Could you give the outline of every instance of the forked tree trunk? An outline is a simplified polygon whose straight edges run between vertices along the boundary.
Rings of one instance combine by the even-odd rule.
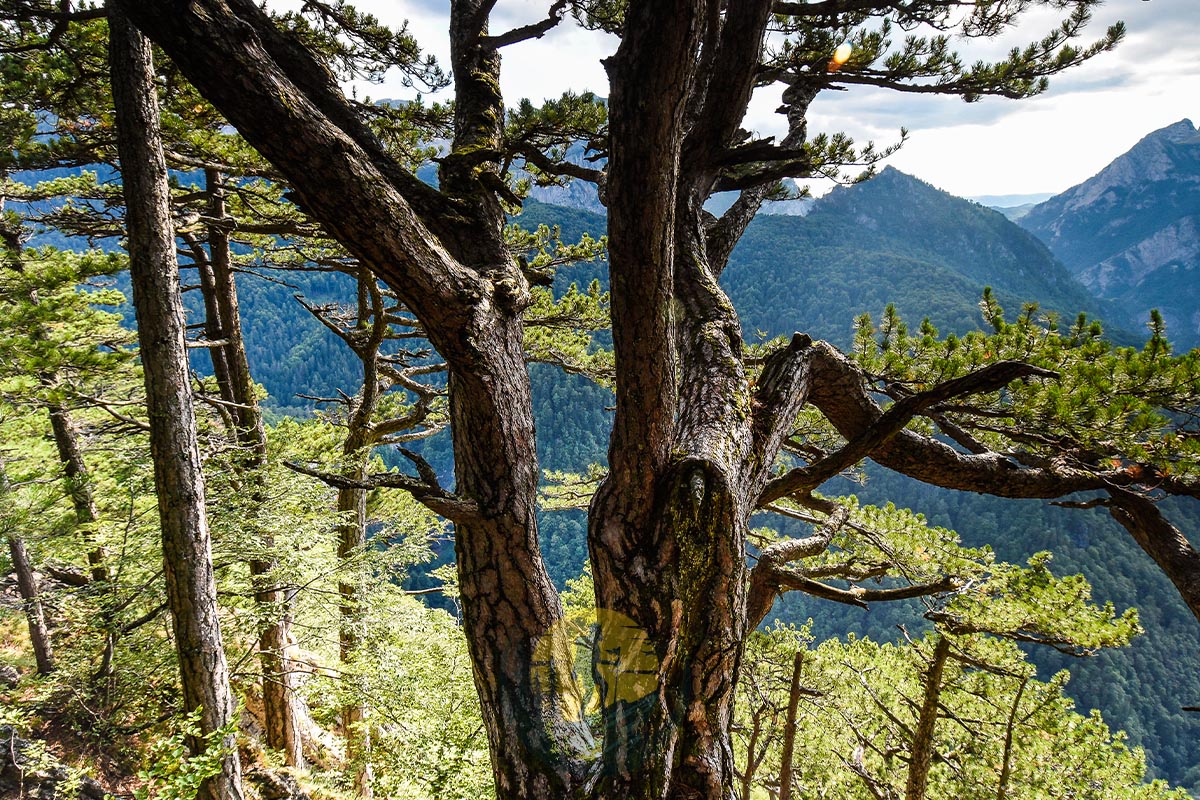
[[[206,337],[224,343],[210,348],[217,384],[241,452],[238,464],[249,502],[248,528],[257,540],[263,557],[253,559],[249,564],[260,616],[258,651],[262,675],[264,723],[268,746],[282,753],[287,766],[304,767],[301,721],[307,712],[298,690],[298,672],[285,658],[292,630],[289,589],[280,584],[273,532],[263,526],[258,511],[265,501],[267,446],[266,431],[246,353],[228,233],[222,225],[226,215],[224,179],[217,169],[205,169],[208,215],[214,222],[207,227],[208,256],[199,265],[202,275],[201,285],[206,307]]]
[[[501,237],[505,221],[496,188],[505,114],[499,91],[499,54],[487,40],[488,0],[451,2],[451,49],[456,88],[454,143],[441,162],[441,195],[402,171],[361,123],[328,72],[276,29],[251,0],[138,3],[116,0],[154,34],[187,76],[287,178],[303,206],[392,288],[418,319],[449,367],[450,410],[460,504],[453,511],[465,627],[491,752],[497,791],[503,800],[576,797],[588,792],[591,737],[581,715],[561,607],[539,553],[535,512],[538,466],[521,318],[530,290]],[[610,62],[614,83],[609,194],[613,316],[619,382],[610,478],[593,504],[589,535],[600,605],[617,637],[633,637],[658,666],[645,670],[653,684],[641,703],[618,690],[606,713],[605,772],[598,795],[613,800],[626,797],[724,798],[732,792],[733,768],[728,726],[745,629],[745,536],[759,467],[774,456],[769,446],[751,458],[751,397],[742,369],[736,319],[697,248],[704,176],[688,174],[686,218],[679,218],[681,122],[698,107],[691,96],[703,27],[713,22],[695,1],[634,4],[641,17],[628,23],[620,53]],[[737,108],[737,92],[749,93],[769,2],[753,0],[744,68],[713,102],[721,108]],[[673,330],[673,303],[704,309],[695,326],[684,332]],[[701,391],[681,399],[674,379],[679,366]],[[690,248],[681,267],[675,260],[680,228]],[[685,295],[674,292],[677,271],[684,273]],[[739,119],[717,135],[726,146]],[[279,137],[280,129],[303,131],[303,136]],[[646,678],[634,674],[635,695]]]
[[[161,527],[167,591],[180,667],[184,708],[200,712],[200,736],[213,736],[233,722],[234,705],[221,637],[194,410],[189,379],[184,320],[169,199],[168,175],[163,157],[150,45],[115,6],[109,5],[111,69],[123,187],[126,201],[130,268],[150,423],[150,436]],[[209,800],[241,800],[241,772],[235,734],[231,731],[206,746],[222,748],[220,771],[202,785],[200,795]],[[201,753],[207,744],[200,737],[190,743],[193,752]]]
[[[712,19],[690,0],[631,4],[620,49],[607,63],[612,85],[609,103],[611,138],[623,144],[610,155],[608,188],[612,314],[617,365],[616,415],[610,449],[610,473],[590,508],[589,540],[599,607],[618,611],[645,631],[658,664],[653,695],[637,706],[619,700],[606,709],[603,796],[721,800],[735,793],[731,732],[734,692],[748,623],[746,611],[746,537],[764,461],[773,459],[772,447],[756,443],[749,382],[743,368],[740,326],[731,304],[715,281],[721,264],[710,264],[702,221],[702,206],[714,179],[686,157],[694,147],[688,137],[691,124],[724,96],[749,92],[752,75],[731,72],[728,85],[710,86],[711,98],[696,90],[706,58],[720,58],[700,48]],[[767,6],[755,1],[746,30],[729,28],[729,42],[757,54],[761,36],[754,15],[766,19]]]

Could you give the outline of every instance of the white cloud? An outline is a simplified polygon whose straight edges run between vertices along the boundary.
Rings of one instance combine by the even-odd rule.
[[[1089,177],[1147,133],[1185,117],[1200,118],[1200,17],[1195,0],[1111,0],[1099,8],[1085,40],[1096,38],[1110,23],[1123,18],[1129,28],[1126,40],[1119,48],[1052,80],[1046,95],[1017,102],[992,97],[970,105],[955,98],[908,95],[856,87],[846,92],[828,92],[815,102],[810,115],[810,132],[845,131],[859,141],[874,140],[882,145],[894,142],[901,126],[909,128],[912,139],[889,163],[955,193],[967,195],[1060,191]],[[615,38],[579,30],[568,20],[542,39],[505,48],[502,85],[507,97],[542,100],[572,89],[606,93],[606,77],[600,61],[617,47]],[[409,19],[410,32],[448,67],[447,0],[360,0],[359,6],[390,22]],[[1030,14],[1022,25],[999,40],[959,42],[968,59],[1001,57],[1012,46],[1039,38],[1056,25],[1057,13],[1045,10]],[[544,18],[550,0],[499,0],[493,18],[493,33]],[[756,95],[746,123],[762,133],[780,132],[783,120],[773,113],[779,101],[777,91]],[[413,93],[391,79],[382,86],[359,87],[359,92],[376,97],[409,97]]]

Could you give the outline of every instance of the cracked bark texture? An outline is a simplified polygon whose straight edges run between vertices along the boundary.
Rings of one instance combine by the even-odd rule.
[[[234,706],[220,630],[201,467],[186,350],[185,327],[169,200],[168,176],[162,150],[150,44],[126,19],[118,8],[109,7],[110,60],[124,194],[126,200],[130,269],[150,423],[150,439],[161,528],[168,601],[179,658],[184,708],[200,711],[200,734],[213,734],[231,723]],[[219,772],[201,785],[200,796],[212,800],[241,800],[241,770],[235,738],[232,733],[208,745],[224,749]],[[206,746],[201,738],[189,743],[193,752],[203,752]]]

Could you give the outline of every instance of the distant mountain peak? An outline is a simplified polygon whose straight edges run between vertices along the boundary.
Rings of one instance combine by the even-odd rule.
[[[1148,134],[1094,176],[1032,209],[1019,222],[1044,242],[1090,289],[1121,304],[1128,315],[1122,322],[1132,329],[1142,326],[1151,308],[1158,308],[1167,320],[1169,335],[1185,348],[1200,344],[1200,208],[1200,134],[1190,119],[1183,119]]]
[[[1146,138],[1161,136],[1169,138],[1176,141],[1182,141],[1194,136],[1197,132],[1196,127],[1189,118],[1184,118],[1179,121],[1151,133]]]

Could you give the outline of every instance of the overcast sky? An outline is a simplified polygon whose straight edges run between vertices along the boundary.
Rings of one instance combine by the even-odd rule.
[[[910,130],[910,141],[887,162],[957,195],[968,196],[1059,192],[1090,177],[1148,133],[1184,118],[1200,120],[1200,0],[1107,0],[1096,13],[1091,29],[1096,39],[1112,21],[1124,20],[1129,33],[1117,49],[1057,78],[1045,94],[1022,102],[989,97],[971,105],[954,98],[911,95],[854,87],[849,92],[823,92],[810,111],[810,132],[843,130],[859,141],[894,142],[902,125]],[[540,99],[557,96],[567,89],[607,93],[606,76],[598,61],[616,48],[615,38],[578,29],[568,20],[543,39],[505,48],[502,82],[506,97]],[[360,0],[355,4],[392,23],[405,18],[423,47],[447,64],[446,0]],[[1056,23],[1053,15],[1044,11],[998,42],[962,42],[961,49],[967,61],[994,56],[1046,34]],[[492,24],[493,33],[543,17],[551,0],[499,0]],[[763,95],[752,104],[746,127],[767,133],[779,131],[782,119],[773,113],[778,98]],[[375,98],[412,96],[395,81],[359,89]]]

